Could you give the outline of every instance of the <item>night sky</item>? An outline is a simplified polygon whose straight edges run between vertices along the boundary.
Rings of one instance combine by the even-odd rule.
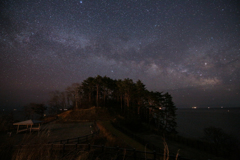
[[[50,91],[58,90],[62,91],[73,83],[80,83],[90,76],[94,77],[98,75],[107,76],[113,79],[131,78],[136,82],[139,78],[145,85],[148,90],[168,92],[173,96],[173,100],[177,107],[190,107],[194,106],[203,107],[240,107],[240,5],[238,1],[224,0],[93,0],[1,0],[0,7],[0,108],[15,108],[31,102],[42,103],[47,103]]]

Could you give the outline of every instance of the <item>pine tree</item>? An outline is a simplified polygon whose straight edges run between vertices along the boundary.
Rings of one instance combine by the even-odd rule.
[[[177,127],[176,118],[176,110],[177,110],[175,105],[173,101],[172,100],[172,96],[168,93],[166,93],[162,96],[164,97],[163,103],[162,103],[164,108],[163,121],[163,130],[167,132],[176,133],[176,125]]]

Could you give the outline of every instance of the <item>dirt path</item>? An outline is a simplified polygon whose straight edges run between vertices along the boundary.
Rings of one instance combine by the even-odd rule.
[[[74,138],[90,134],[93,129],[93,128],[89,127],[94,123],[90,122],[86,122],[82,123],[52,123],[47,125],[42,128],[44,128],[43,133],[47,135],[49,140],[51,141],[55,141],[58,140]]]
[[[94,123],[90,122],[86,122],[70,123],[59,123],[51,122],[51,123],[43,125],[41,130],[38,134],[38,132],[28,133],[30,132],[24,132],[16,134],[16,132],[13,132],[11,137],[5,133],[6,134],[0,134],[1,139],[0,143],[5,143],[10,142],[14,144],[18,144],[37,143],[46,143],[50,141],[58,141],[58,140],[74,138],[87,135],[90,134],[93,129],[93,128],[89,127]]]

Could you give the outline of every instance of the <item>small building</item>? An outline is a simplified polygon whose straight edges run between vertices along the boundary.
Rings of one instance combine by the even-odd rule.
[[[13,125],[17,125],[18,126],[17,129],[17,133],[25,131],[30,131],[30,133],[33,131],[39,131],[40,129],[40,125],[42,122],[43,121],[31,120],[32,119],[24,121],[23,121],[15,123],[13,123]]]

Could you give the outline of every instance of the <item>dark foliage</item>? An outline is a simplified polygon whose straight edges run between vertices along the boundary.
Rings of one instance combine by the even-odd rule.
[[[205,136],[204,139],[209,142],[215,145],[215,149],[216,148],[222,152],[218,154],[220,154],[227,157],[227,156],[234,155],[239,151],[239,143],[237,139],[230,135],[224,132],[221,128],[213,127],[212,126],[204,129]]]
[[[155,92],[151,92],[146,89],[144,84],[139,80],[135,83],[133,80],[128,78],[123,80],[114,80],[106,76],[102,77],[98,75],[97,77],[90,77],[85,80],[80,84],[74,83],[63,92],[56,91],[51,93],[51,98],[49,102],[50,108],[57,111],[61,108],[74,108],[72,109],[88,108],[94,106],[98,107],[102,107],[110,109],[116,113],[120,114],[126,118],[125,125],[132,129],[136,131],[141,130],[142,126],[141,123],[144,122],[153,124],[157,128],[163,132],[172,132],[176,133],[176,113],[175,115],[176,108],[169,93]]]
[[[29,104],[25,106],[24,105],[25,117],[27,119],[33,119],[33,115],[34,113],[39,115],[40,117],[40,119],[42,119],[44,115],[44,111],[47,109],[45,105],[43,104],[29,103],[31,104]]]

